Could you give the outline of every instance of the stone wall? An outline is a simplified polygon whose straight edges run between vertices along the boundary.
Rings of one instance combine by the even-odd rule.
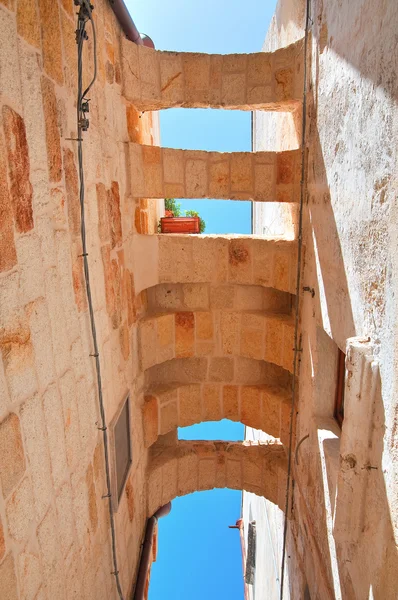
[[[77,49],[75,40],[76,10],[72,0],[4,1],[0,3],[0,385],[0,597],[6,599],[115,598],[115,591],[110,541],[103,454],[102,433],[98,431],[98,402],[81,254],[76,137]],[[136,233],[153,233],[157,228],[157,205],[144,198],[129,198],[125,164],[129,143],[153,144],[158,139],[150,113],[142,115],[123,96],[121,86],[120,28],[107,1],[97,1],[94,12],[97,33],[98,78],[90,94],[90,128],[83,136],[88,246],[102,370],[106,416],[109,423],[126,392],[132,389],[131,335],[146,299],[135,293],[131,257],[125,251],[126,240]],[[133,435],[133,467],[116,518],[118,558],[124,593],[132,585],[146,516],[144,476],[145,454],[140,426]],[[90,25],[84,57],[84,83],[92,75],[93,46]],[[132,423],[140,419],[140,410],[132,403]]]
[[[398,14],[396,3],[361,1],[351,6],[324,1],[312,0],[308,57],[307,138],[308,157],[304,209],[305,260],[302,285],[310,290],[302,294],[301,324],[302,346],[300,369],[300,390],[297,406],[297,433],[293,440],[293,468],[294,490],[289,525],[284,598],[302,598],[307,584],[311,598],[396,598],[398,564],[396,549],[397,530],[396,375],[396,285],[397,264],[396,255],[397,224],[396,197],[397,165],[397,79],[396,34]],[[244,494],[244,516],[262,522],[261,539],[267,548],[267,562],[257,580],[256,599],[279,598],[282,516],[272,504],[255,500]],[[301,125],[289,115],[257,114],[256,150],[279,151],[296,147]],[[302,36],[304,3],[280,0],[264,46],[265,52],[295,41]],[[334,418],[338,347],[346,353],[345,415],[341,429]],[[250,433],[250,439],[263,439]]]

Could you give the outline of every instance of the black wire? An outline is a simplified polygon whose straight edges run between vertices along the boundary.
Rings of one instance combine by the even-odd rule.
[[[101,422],[101,430],[103,435],[107,493],[110,519],[113,566],[117,589],[120,600],[123,600],[123,593],[121,587],[117,562],[115,525],[112,507],[108,438],[102,388],[101,372],[96,329],[91,289],[86,238],[85,215],[84,199],[85,195],[82,138],[82,134],[85,129],[83,125],[86,113],[82,109],[83,102],[87,100],[86,96],[96,79],[97,73],[96,32],[91,10],[90,1],[82,0],[78,18],[77,40],[78,48],[78,91],[77,98],[78,158],[80,189],[79,195],[80,203],[82,252],[86,289],[92,337],[94,351],[92,355],[95,359],[98,394]],[[86,89],[82,94],[82,55],[84,39],[87,39],[85,28],[88,20],[90,20],[93,36],[94,66],[94,72],[92,80]]]
[[[281,565],[281,577],[280,600],[283,600],[287,534],[290,485],[291,479],[293,427],[293,422],[295,406],[296,386],[296,380],[298,376],[298,357],[300,352],[298,331],[299,321],[300,294],[302,243],[303,216],[305,175],[305,148],[306,126],[306,106],[307,84],[307,53],[309,22],[310,0],[306,1],[306,18],[304,44],[304,70],[302,118],[301,157],[301,177],[300,200],[299,218],[298,235],[298,249],[296,283],[295,316],[294,351],[293,378],[292,387],[292,396],[290,416],[289,435],[288,462],[285,507],[282,554]]]

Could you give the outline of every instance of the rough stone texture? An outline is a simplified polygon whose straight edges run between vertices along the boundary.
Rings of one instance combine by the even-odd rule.
[[[206,108],[225,108],[243,110],[261,109],[279,111],[292,111],[300,105],[302,86],[302,56],[300,44],[294,44],[276,53],[255,53],[251,55],[210,55],[194,53],[161,52],[142,46],[134,47],[126,40],[122,40],[123,91],[126,97],[139,110],[156,110],[175,107]]]
[[[25,459],[19,419],[15,413],[12,413],[0,423],[0,459],[1,469],[0,474],[2,486],[2,492],[5,499],[21,479],[25,471]]]
[[[256,444],[233,442],[179,441],[168,448],[152,446],[148,471],[148,502],[147,515],[153,514],[162,504],[171,500],[176,496],[182,496],[195,490],[203,490],[226,486],[232,489],[244,489],[265,497],[277,504],[278,486],[278,479],[283,478],[287,467],[286,455],[280,443]],[[258,470],[253,478],[252,464],[258,464]],[[189,477],[186,470],[189,464]]]
[[[297,202],[299,198],[300,166],[301,154],[299,150],[280,153],[263,152],[251,153],[225,153],[157,148],[135,144],[130,147],[131,160],[140,164],[140,176],[133,175],[131,182],[131,193],[133,197],[139,198],[143,196],[151,198],[175,197],[192,198],[207,198],[241,200],[252,200],[274,202]]]
[[[25,126],[22,117],[11,108],[7,106],[3,106],[2,110],[3,122],[8,160],[8,165],[10,181],[10,193],[15,222],[18,232],[25,233],[33,228],[32,196],[33,192],[30,176],[29,151],[27,143]]]
[[[154,387],[151,391],[151,395],[146,396],[142,409],[142,416],[145,435],[145,443],[148,448],[158,439],[158,433],[165,434],[177,427],[185,427],[204,421],[217,421],[224,419],[241,422],[248,427],[259,429],[276,438],[281,438],[283,430],[287,430],[290,415],[289,411],[285,413],[282,406],[285,402],[289,403],[291,394],[289,388],[266,385],[251,386],[233,385],[226,385],[222,383],[181,385],[176,384],[158,389]],[[177,422],[171,421],[166,410],[167,406],[172,406],[173,414],[177,409]]]
[[[308,434],[298,450],[287,550],[289,557],[283,595],[292,600],[303,598],[306,585],[311,598],[395,598],[397,586],[396,524],[398,503],[396,493],[397,428],[396,363],[393,348],[397,347],[395,298],[397,265],[396,254],[397,221],[396,198],[397,163],[396,150],[397,128],[396,31],[398,16],[395,4],[362,1],[351,10],[325,1],[312,0],[308,55],[307,150],[304,219],[305,260],[302,284],[315,293],[304,293],[301,312],[302,351],[300,358],[300,384],[296,404],[297,417],[293,447]],[[244,522],[255,519],[263,569],[256,571],[255,597],[261,600],[279,599],[279,589],[273,573],[273,554],[278,565],[281,557],[277,541],[284,531],[281,516],[272,504],[244,494]],[[298,148],[301,132],[299,115],[255,114],[254,149],[268,151]],[[267,53],[303,37],[304,2],[280,0],[263,48]],[[266,205],[254,209],[255,232],[287,234],[296,217],[279,211],[267,212]],[[346,354],[345,416],[341,430],[333,417],[338,347]],[[289,93],[289,74],[283,66],[278,76],[279,94]],[[249,439],[265,439],[253,431]]]

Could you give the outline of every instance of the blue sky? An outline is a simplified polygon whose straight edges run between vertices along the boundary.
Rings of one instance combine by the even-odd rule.
[[[243,600],[243,588],[240,545],[238,531],[228,529],[240,516],[241,493],[233,490],[215,490],[210,492],[202,492],[175,499],[170,515],[159,521],[159,548],[158,559],[152,570],[149,600]],[[138,29],[152,38],[157,49],[214,53],[247,53],[260,50],[276,4],[276,0],[202,0],[198,3],[191,0],[125,0]],[[161,112],[161,145],[169,147],[218,151],[251,151],[251,112],[191,109],[173,109]],[[251,233],[251,207],[249,202],[198,200],[182,201],[183,209],[197,209],[206,222],[206,233]],[[243,425],[226,421],[216,423],[206,423],[179,430],[179,437],[186,439],[210,439],[243,440]]]

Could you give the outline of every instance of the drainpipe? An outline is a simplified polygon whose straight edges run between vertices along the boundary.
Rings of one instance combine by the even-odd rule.
[[[112,9],[118,21],[126,36],[126,38],[138,45],[144,45],[148,47],[155,48],[154,44],[150,37],[144,34],[140,34],[123,0],[109,0]]]
[[[146,530],[143,545],[140,562],[136,584],[132,600],[144,600],[147,575],[150,563],[153,540],[155,530],[158,519],[169,514],[172,506],[170,501],[169,503],[161,507],[156,512],[147,522]]]

